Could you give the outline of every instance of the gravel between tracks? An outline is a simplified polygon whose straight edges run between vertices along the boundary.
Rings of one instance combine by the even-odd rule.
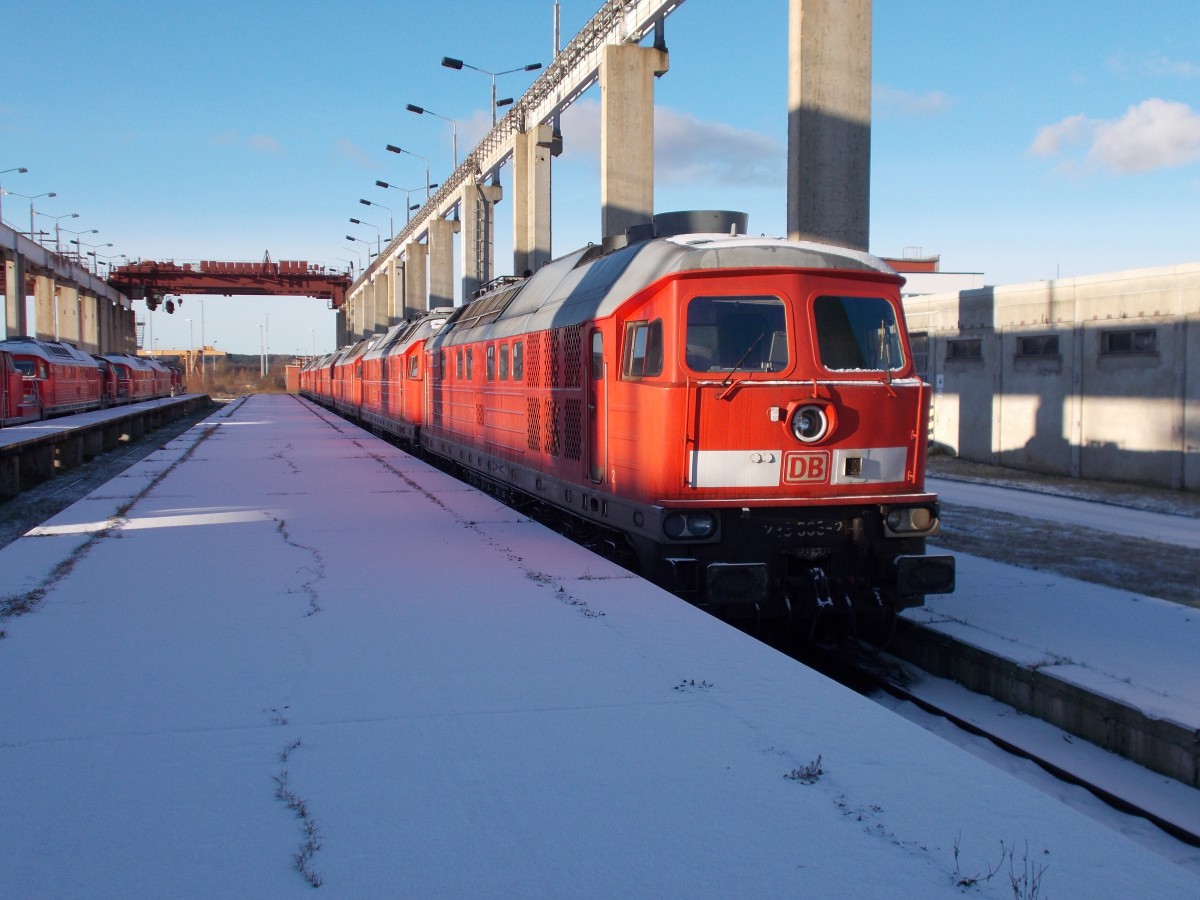
[[[0,549],[120,474],[137,462],[159,449],[203,419],[213,414],[215,407],[209,407],[163,426],[135,441],[123,444],[22,493],[11,500],[0,502]],[[223,401],[215,401],[217,408]]]

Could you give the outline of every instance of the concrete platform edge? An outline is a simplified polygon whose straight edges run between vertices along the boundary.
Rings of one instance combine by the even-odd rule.
[[[889,652],[918,666],[935,676],[952,680],[973,691],[984,694],[1159,773],[1200,789],[1200,734],[1169,720],[1151,718],[1140,710],[1068,683],[1048,672],[1019,665],[920,624],[901,620]]]

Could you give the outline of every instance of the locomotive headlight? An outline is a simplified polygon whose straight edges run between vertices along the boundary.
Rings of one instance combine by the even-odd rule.
[[[934,511],[926,507],[898,507],[890,510],[885,517],[886,527],[890,533],[903,536],[935,533],[938,522]]]
[[[699,513],[671,513],[663,520],[663,531],[667,537],[677,540],[703,540],[713,535],[716,528],[716,521],[713,513],[701,512]]]
[[[823,439],[829,433],[829,419],[823,406],[810,404],[799,407],[795,410],[791,418],[791,427],[793,435],[803,443],[815,443]]]

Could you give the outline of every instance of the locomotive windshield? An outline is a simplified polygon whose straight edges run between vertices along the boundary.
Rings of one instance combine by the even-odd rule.
[[[758,297],[696,297],[689,302],[687,311],[686,360],[688,367],[697,372],[759,371],[776,372],[788,367],[789,357],[786,316],[783,302],[777,297],[762,296]]]
[[[886,371],[900,369],[904,364],[904,356],[893,306],[883,298],[843,297],[818,297],[814,303],[814,315],[821,363],[828,370],[851,371]]]

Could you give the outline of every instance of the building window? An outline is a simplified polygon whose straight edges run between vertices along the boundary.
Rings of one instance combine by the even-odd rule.
[[[1038,335],[1033,336],[1018,337],[1016,355],[1020,358],[1032,358],[1059,357],[1059,335]]]
[[[922,380],[929,381],[929,357],[928,350],[929,344],[928,335],[925,331],[924,332],[910,333],[910,345],[914,367]]]
[[[1101,355],[1153,354],[1157,352],[1157,331],[1153,329],[1136,330],[1101,331]]]
[[[982,341],[978,338],[947,340],[946,355],[946,360],[982,360]]]

